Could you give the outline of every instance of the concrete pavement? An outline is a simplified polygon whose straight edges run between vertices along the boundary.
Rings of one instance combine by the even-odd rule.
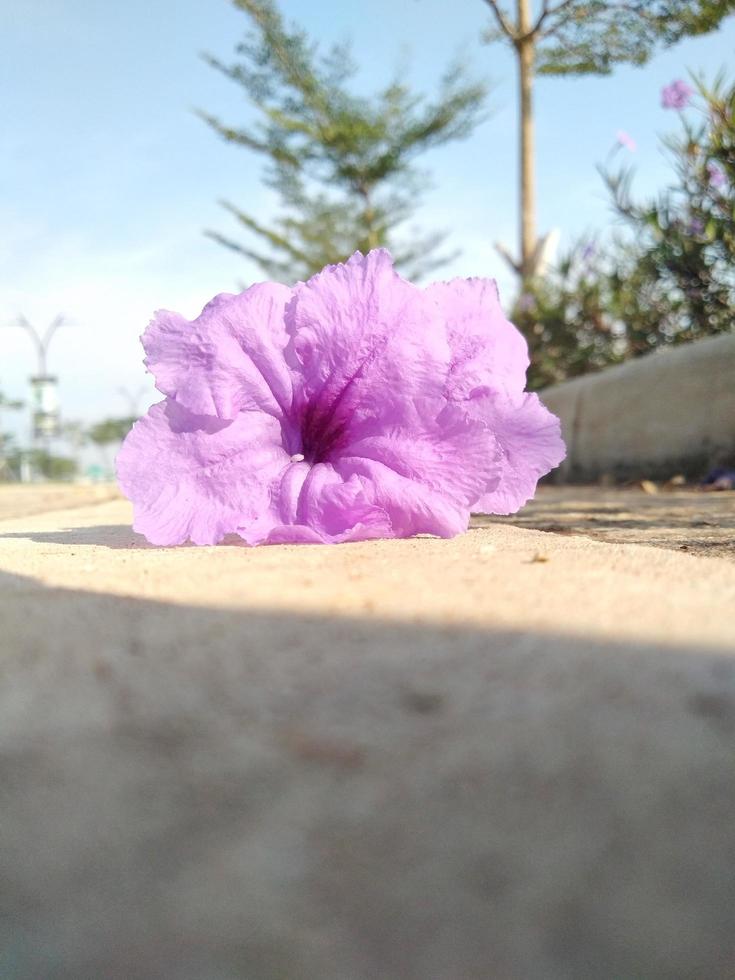
[[[125,501],[107,501],[0,521],[0,881],[0,976],[9,980],[292,980],[484,980],[488,979],[735,977],[735,719],[735,564],[721,559],[492,523],[449,542],[429,538],[327,547],[153,549],[132,533]]]

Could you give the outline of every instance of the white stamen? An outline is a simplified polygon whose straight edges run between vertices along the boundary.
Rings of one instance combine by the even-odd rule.
[[[305,460],[305,456],[304,455],[300,453],[296,453],[291,456],[291,461],[296,463],[301,462]]]

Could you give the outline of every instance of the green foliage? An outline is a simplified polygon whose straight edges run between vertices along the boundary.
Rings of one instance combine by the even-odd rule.
[[[556,0],[543,0],[531,28],[537,55],[536,70],[542,74],[560,75],[573,74],[609,74],[618,63],[637,65],[645,64],[657,48],[671,46],[686,37],[708,33],[716,29],[725,17],[735,11],[735,0]],[[516,44],[522,37],[500,0],[486,0],[495,16],[496,27],[485,34],[487,40],[507,39]]]
[[[0,430],[0,482],[17,479],[18,475],[12,464],[11,457],[14,451],[15,445],[15,441],[13,435],[9,433],[5,433]],[[0,415],[6,410],[15,411],[24,408],[23,401],[8,399],[0,390]]]
[[[57,455],[38,449],[22,452],[15,448],[7,457],[8,469],[13,479],[18,479],[21,471],[21,456],[29,461],[32,472],[38,476],[51,481],[65,482],[74,478],[78,471],[78,463],[73,459]]]
[[[40,473],[44,478],[54,481],[67,481],[72,479],[78,471],[78,463],[73,459],[56,455],[40,450],[33,450],[30,454],[31,465],[34,471]]]
[[[7,482],[19,478],[14,467],[13,467],[11,458],[14,452],[15,444],[12,434],[0,432],[0,482]]]
[[[245,147],[266,159],[265,183],[278,193],[283,211],[269,227],[229,202],[221,202],[266,250],[236,241],[216,232],[207,232],[212,238],[255,261],[271,277],[289,281],[306,278],[327,264],[347,258],[356,248],[364,252],[380,245],[390,248],[398,264],[410,275],[421,275],[449,258],[434,254],[444,235],[401,235],[398,230],[413,214],[426,181],[415,165],[416,158],[429,149],[467,136],[481,119],[486,87],[468,80],[461,65],[449,68],[441,80],[438,95],[433,101],[417,95],[397,79],[370,98],[355,93],[351,86],[357,71],[346,45],[336,46],[323,53],[300,29],[286,26],[273,0],[235,0],[236,5],[249,16],[253,29],[237,49],[239,60],[229,66],[210,56],[206,61],[241,86],[259,116],[247,129],[228,126],[212,115],[200,114],[225,140]]]
[[[617,63],[643,65],[658,46],[667,47],[689,35],[703,34],[714,30],[729,13],[735,11],[735,0],[537,0],[510,0],[516,15],[512,17],[504,0],[485,0],[494,18],[494,26],[484,34],[486,41],[504,40],[513,50],[518,63],[520,86],[521,254],[518,261],[513,260],[505,247],[498,249],[527,285],[535,274],[533,259],[536,241],[533,183],[533,95],[534,75],[609,74]]]
[[[23,401],[8,399],[0,390],[0,412],[4,410],[16,411],[22,409],[24,405]]]
[[[99,422],[90,427],[86,434],[90,441],[100,447],[119,442],[123,440],[137,419],[125,417],[123,418],[109,418]]]
[[[546,74],[609,74],[617,63],[641,65],[647,62],[657,47],[669,47],[687,36],[707,33],[716,29],[724,18],[735,10],[735,0],[576,0],[570,3],[557,5],[558,12],[544,33],[545,42],[540,49],[538,72]]]
[[[625,332],[613,313],[614,302],[606,269],[606,257],[590,243],[579,243],[566,254],[548,275],[527,284],[511,313],[511,318],[527,338],[531,363],[528,376],[528,388],[534,390],[619,362],[626,354]]]
[[[617,212],[633,231],[640,253],[637,268],[638,275],[645,280],[657,282],[665,293],[667,318],[653,336],[652,347],[662,342],[677,343],[732,329],[735,304],[735,85],[728,84],[721,75],[710,88],[701,80],[696,80],[699,97],[694,120],[681,113],[682,133],[664,140],[674,164],[675,182],[654,200],[636,203],[631,196],[632,170],[603,173]]]
[[[636,204],[631,196],[632,172],[624,169],[614,173],[603,171],[616,211],[628,225],[631,235],[619,237],[603,250],[580,244],[562,259],[550,275],[529,285],[517,302],[513,317],[529,341],[531,355],[530,386],[537,389],[666,346],[693,340],[732,329],[735,304],[735,88],[720,77],[710,88],[699,80],[695,122],[684,113],[680,115],[682,133],[664,140],[674,162],[674,182],[654,200]]]

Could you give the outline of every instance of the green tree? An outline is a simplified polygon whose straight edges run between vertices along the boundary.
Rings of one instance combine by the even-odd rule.
[[[31,455],[31,463],[35,471],[40,472],[47,480],[64,482],[72,480],[79,470],[76,460],[69,458],[52,454],[42,450],[32,450]]]
[[[17,474],[11,462],[11,458],[14,452],[14,439],[12,433],[0,432],[0,482],[8,482],[6,481],[17,479]]]
[[[21,410],[24,406],[23,402],[16,400],[8,399],[0,390],[0,481],[3,481],[17,478],[17,474],[11,464],[10,458],[14,449],[14,437],[9,433],[3,433],[1,428],[2,422],[2,416],[5,411],[16,411]]]
[[[341,44],[323,52],[299,27],[287,27],[273,0],[234,0],[236,6],[250,17],[251,31],[237,49],[238,61],[228,65],[209,55],[208,63],[241,86],[257,112],[257,120],[243,128],[229,126],[206,112],[199,115],[226,141],[245,147],[266,159],[265,182],[280,195],[281,213],[268,227],[230,202],[221,203],[265,249],[210,231],[210,237],[255,261],[271,277],[288,281],[306,278],[329,263],[343,260],[357,249],[364,252],[380,245],[390,248],[399,266],[409,275],[420,276],[450,258],[435,251],[446,236],[405,230],[426,185],[426,176],[417,169],[415,160],[427,150],[467,136],[483,116],[486,86],[468,79],[461,65],[450,67],[442,77],[435,100],[419,96],[397,78],[370,98],[354,92],[352,85],[357,70],[347,46]]]
[[[535,190],[535,139],[533,92],[535,75],[610,74],[617,64],[643,65],[658,47],[667,47],[687,36],[707,33],[716,29],[724,17],[735,11],[735,0],[555,0],[511,0],[513,14],[501,0],[484,0],[494,16],[494,26],[485,36],[488,41],[503,41],[511,47],[517,59],[519,87],[519,151],[520,257],[516,260],[501,246],[500,251],[524,281],[533,276],[539,253],[536,226]]]
[[[122,418],[109,418],[101,421],[90,427],[86,433],[87,438],[96,446],[101,447],[123,441],[137,419],[133,417],[124,417]]]
[[[624,168],[616,172],[602,169],[616,212],[628,229],[603,248],[582,243],[560,259],[548,275],[534,279],[519,297],[512,317],[528,338],[531,355],[530,385],[537,388],[666,346],[687,342],[732,329],[732,311],[735,307],[735,86],[721,76],[710,86],[696,81],[698,94],[689,106],[682,107],[679,133],[663,138],[673,162],[673,182],[651,200],[635,201],[632,194],[633,170]]]
[[[609,256],[590,241],[581,241],[568,250],[543,277],[536,277],[519,296],[510,317],[527,338],[531,363],[528,375],[529,390],[539,390],[549,385],[617,363],[627,355],[625,328],[616,316],[614,298],[611,294],[610,263]],[[622,259],[621,249],[616,254],[616,259]]]
[[[6,458],[11,479],[19,479],[22,471],[22,461],[29,463],[32,473],[50,481],[67,482],[73,479],[79,470],[76,460],[56,455],[41,449],[23,450],[13,448]]]

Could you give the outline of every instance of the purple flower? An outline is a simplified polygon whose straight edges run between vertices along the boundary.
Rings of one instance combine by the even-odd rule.
[[[635,152],[637,148],[637,145],[634,139],[626,132],[622,130],[619,130],[616,135],[616,139],[619,145],[626,148],[631,152]]]
[[[688,233],[693,236],[699,236],[704,232],[705,226],[703,221],[699,217],[695,216],[690,219],[688,226]]]
[[[597,246],[592,242],[587,242],[582,249],[581,258],[584,263],[590,263],[595,257],[597,253]]]
[[[520,295],[518,302],[518,309],[522,312],[529,312],[534,309],[536,304],[534,296],[530,293],[525,292]]]
[[[726,175],[720,167],[715,162],[709,162],[706,168],[710,184],[716,188],[721,188],[727,181]]]
[[[502,313],[494,280],[473,279],[436,283],[423,290],[397,276],[387,251],[377,250],[330,267],[292,290],[276,283],[256,284],[239,295],[223,294],[211,301],[193,323],[172,312],[160,311],[142,337],[149,368],[165,398],[131,429],[116,462],[121,487],[134,503],[134,527],[155,544],[212,544],[235,532],[250,544],[288,542],[336,542],[381,537],[403,537],[422,532],[448,537],[466,529],[471,509],[494,513],[514,513],[534,492],[538,478],[558,464],[565,454],[559,424],[534,394],[524,393],[528,353],[523,338]]]
[[[680,79],[678,79],[661,89],[661,104],[663,108],[680,110],[686,108],[690,103],[693,94],[693,90],[687,83]]]

